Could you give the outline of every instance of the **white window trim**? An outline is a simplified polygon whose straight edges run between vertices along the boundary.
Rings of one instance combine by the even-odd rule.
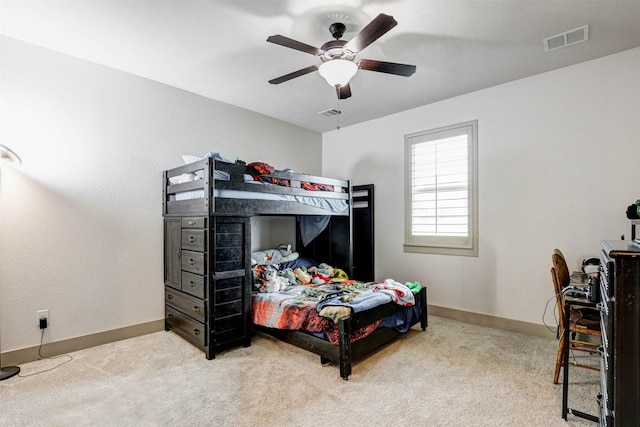
[[[478,243],[478,187],[477,146],[478,142],[477,131],[478,124],[475,120],[453,125],[406,135],[405,140],[405,234],[404,251],[409,252],[469,256],[477,257],[479,252]],[[427,140],[433,136],[433,139],[438,139],[447,132],[463,130],[465,128],[468,135],[468,219],[469,233],[466,239],[454,238],[443,236],[412,236],[412,145]]]

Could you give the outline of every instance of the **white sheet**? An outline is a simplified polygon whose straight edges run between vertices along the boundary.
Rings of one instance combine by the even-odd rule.
[[[293,201],[337,213],[345,211],[348,206],[347,200],[333,199],[329,199],[316,197],[289,195],[233,190],[222,189],[220,190],[214,190],[214,197],[240,199],[263,200],[288,201]],[[184,200],[204,198],[204,190],[185,191],[175,195],[175,200]]]

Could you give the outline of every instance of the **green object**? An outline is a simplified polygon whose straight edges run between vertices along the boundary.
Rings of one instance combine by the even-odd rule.
[[[640,217],[640,200],[639,198],[636,202],[637,208],[637,212]]]
[[[422,288],[421,284],[418,282],[413,281],[411,282],[405,282],[405,286],[406,286],[411,290],[413,294],[415,294],[419,293]]]

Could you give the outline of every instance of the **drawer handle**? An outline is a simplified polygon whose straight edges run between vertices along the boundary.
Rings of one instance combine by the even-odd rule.
[[[197,240],[196,239],[194,236],[190,236],[189,238],[189,242],[192,243],[193,243]]]
[[[195,225],[195,221],[190,220],[186,222],[188,223],[186,224],[191,225]]]
[[[192,288],[196,286],[196,284],[192,281],[189,282],[190,287],[192,287]]]
[[[167,317],[169,319],[173,319],[174,315],[173,317],[173,314],[168,314]]]
[[[199,336],[201,332],[200,331],[200,330],[196,328],[195,330],[194,328],[194,334],[195,336]]]
[[[168,300],[172,300],[173,298],[174,297],[170,294],[166,296],[168,297],[167,298]]]
[[[195,313],[199,313],[200,312],[200,308],[198,306],[194,306],[193,308],[193,312]]]
[[[193,259],[189,259],[189,265],[193,265],[195,264],[195,260]]]

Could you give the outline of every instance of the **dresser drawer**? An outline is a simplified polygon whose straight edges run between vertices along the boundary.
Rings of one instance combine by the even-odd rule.
[[[165,303],[179,310],[189,316],[201,322],[205,322],[206,308],[205,302],[181,292],[174,291],[173,289],[167,287],[165,290]]]
[[[207,225],[207,218],[201,218],[193,217],[191,218],[182,218],[182,228],[205,228]]]
[[[200,275],[204,275],[206,267],[205,262],[205,254],[203,253],[184,250],[182,251],[181,264],[182,270]]]
[[[182,231],[181,246],[182,249],[204,252],[206,243],[206,230],[186,229]]]
[[[207,343],[206,338],[206,329],[204,324],[196,321],[177,310],[169,306],[165,306],[165,317],[167,326],[179,335],[201,348],[204,348]]]
[[[182,228],[197,228],[201,229],[206,227],[206,218],[202,217],[188,217],[186,218],[182,218],[181,220]]]
[[[205,299],[206,297],[205,288],[206,290],[206,280],[205,276],[203,276],[183,271],[182,273],[181,280],[182,291],[194,296],[198,298]]]
[[[613,297],[614,291],[613,286],[612,288],[611,283],[614,279],[614,263],[612,259],[603,251],[601,254],[600,260],[601,268],[599,277],[601,284],[601,293],[604,289],[604,295],[607,295],[609,297]]]
[[[610,381],[612,373],[608,369],[608,363],[606,359],[606,353],[603,348],[599,348],[600,358],[600,394],[599,399],[602,407],[607,413],[612,408],[610,398],[611,394]]]

